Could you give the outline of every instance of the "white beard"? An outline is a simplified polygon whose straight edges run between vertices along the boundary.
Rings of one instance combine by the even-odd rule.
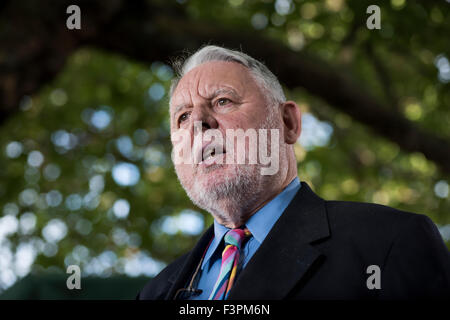
[[[193,203],[217,217],[224,222],[232,222],[241,221],[243,215],[252,207],[263,192],[264,184],[262,180],[266,177],[260,174],[260,170],[258,165],[249,165],[242,164],[233,166],[229,177],[225,176],[221,182],[206,186],[200,181],[195,181],[191,190],[185,188],[189,197]]]

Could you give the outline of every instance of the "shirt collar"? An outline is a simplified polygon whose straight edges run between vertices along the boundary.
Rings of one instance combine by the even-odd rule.
[[[261,244],[274,225],[291,201],[301,186],[299,178],[297,176],[285,189],[263,207],[250,217],[246,224],[247,227],[257,241]]]
[[[285,189],[269,202],[260,209],[247,221],[246,226],[252,234],[256,241],[261,244],[275,223],[289,204],[301,186],[299,178],[295,177]],[[201,269],[203,269],[219,246],[224,236],[230,229],[222,225],[215,220],[214,221],[214,237],[204,258]]]

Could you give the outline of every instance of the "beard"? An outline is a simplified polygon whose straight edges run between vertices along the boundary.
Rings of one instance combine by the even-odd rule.
[[[251,210],[256,207],[263,197],[272,186],[274,176],[261,175],[261,169],[267,166],[260,164],[227,164],[214,164],[208,167],[201,167],[193,164],[188,174],[183,174],[180,166],[175,165],[175,170],[179,181],[190,199],[194,204],[212,214],[218,222],[224,225],[231,222],[238,226],[248,219],[247,215],[251,214]],[[276,113],[272,111],[258,129],[264,129],[277,128],[277,120],[275,117]]]
[[[219,177],[214,176],[214,173],[204,173],[204,175],[212,175],[203,177],[205,179],[194,179],[193,183],[189,186],[180,179],[182,185],[192,202],[199,207],[207,211],[217,218],[223,224],[231,222],[240,222],[245,219],[245,213],[254,206],[264,191],[264,186],[263,179],[267,177],[260,174],[260,165],[254,165],[237,164],[229,165],[219,165],[210,166],[207,171],[221,170]],[[226,169],[222,166],[228,166]]]

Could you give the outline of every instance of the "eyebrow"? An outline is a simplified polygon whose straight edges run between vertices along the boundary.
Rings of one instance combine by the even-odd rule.
[[[174,116],[182,109],[187,107],[189,105],[187,104],[180,104],[182,105],[178,105],[177,108],[176,106],[174,111],[173,114]]]
[[[229,94],[235,97],[236,98],[240,98],[240,97],[234,89],[230,88],[221,88],[216,90],[215,90],[211,97],[208,99],[214,99],[212,98],[216,97],[221,94]]]
[[[222,94],[229,94],[233,96],[235,98],[239,100],[240,98],[240,96],[234,89],[230,88],[221,88],[216,90],[215,90],[212,95],[208,96],[207,99],[210,100]],[[174,117],[176,116],[179,111],[185,108],[189,107],[189,104],[180,104],[174,108],[174,112],[173,113]]]

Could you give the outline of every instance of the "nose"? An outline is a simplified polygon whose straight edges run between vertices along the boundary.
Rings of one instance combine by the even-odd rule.
[[[191,126],[193,135],[197,135],[199,132],[201,126],[202,133],[203,132],[209,129],[217,129],[218,125],[217,121],[210,111],[206,106],[198,106],[192,111],[191,118],[191,122],[192,120]]]

